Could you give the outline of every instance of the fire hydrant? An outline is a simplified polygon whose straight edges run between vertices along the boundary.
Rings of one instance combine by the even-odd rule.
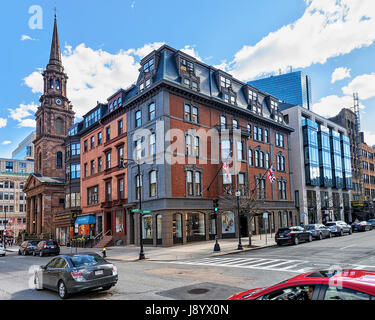
[[[104,259],[106,256],[106,248],[103,248],[102,253]]]

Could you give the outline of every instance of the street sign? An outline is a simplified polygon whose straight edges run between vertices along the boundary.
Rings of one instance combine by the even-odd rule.
[[[268,213],[266,212],[263,213],[263,218],[267,219],[268,217]]]
[[[306,216],[307,215],[303,212],[301,215],[302,218],[304,219]]]
[[[152,213],[152,210],[143,210],[142,213],[144,214],[148,214]]]
[[[136,208],[138,209],[132,209],[131,212],[134,213],[140,212],[140,209]]]
[[[236,191],[236,197],[237,197],[241,196],[241,192],[240,191]]]

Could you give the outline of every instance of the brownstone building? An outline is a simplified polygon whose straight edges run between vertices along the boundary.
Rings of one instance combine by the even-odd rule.
[[[361,145],[361,153],[363,182],[364,194],[366,200],[374,202],[375,200],[375,149],[364,142]]]
[[[46,234],[55,236],[54,215],[60,210],[64,209],[64,200],[65,196],[64,187],[65,170],[64,159],[65,148],[64,143],[67,133],[68,128],[73,124],[74,116],[70,102],[67,97],[67,92],[66,87],[68,78],[64,71],[61,58],[56,18],[55,17],[50,56],[50,60],[43,74],[44,86],[44,92],[40,99],[40,105],[35,115],[36,119],[36,138],[33,143],[35,147],[35,165],[34,169],[35,173],[30,175],[25,185],[24,190],[26,194],[27,204],[27,225],[26,229],[29,234],[35,234],[42,235]]]

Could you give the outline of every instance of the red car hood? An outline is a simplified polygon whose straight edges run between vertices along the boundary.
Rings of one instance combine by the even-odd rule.
[[[225,300],[241,300],[248,295],[253,292],[262,290],[268,287],[260,287],[258,288],[257,288],[241,292],[234,294]]]

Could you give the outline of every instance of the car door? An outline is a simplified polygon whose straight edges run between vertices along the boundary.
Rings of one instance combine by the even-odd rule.
[[[67,263],[65,259],[61,257],[57,257],[59,258],[56,258],[56,262],[53,267],[53,269],[50,274],[50,284],[53,289],[57,290],[57,287],[59,280],[63,278],[63,273],[64,273],[67,266]]]
[[[318,295],[319,293],[318,286],[314,284],[303,284],[301,285],[287,286],[283,288],[279,288],[275,290],[269,292],[257,298],[257,300],[280,300],[284,301],[289,300],[303,300],[301,301],[317,300]]]
[[[55,264],[56,266],[57,260],[59,258],[55,258],[50,261],[50,262],[46,264],[42,274],[43,274],[42,282],[44,287],[51,288],[52,284],[52,280]]]

